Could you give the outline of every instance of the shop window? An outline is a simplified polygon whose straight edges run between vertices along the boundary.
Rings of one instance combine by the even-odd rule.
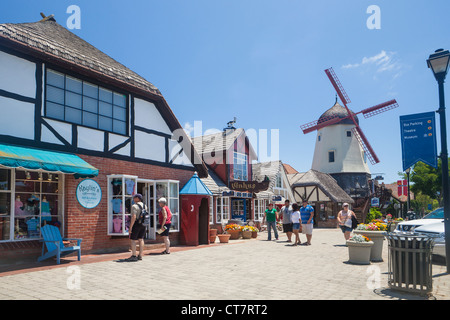
[[[134,203],[132,197],[136,193],[137,183],[137,177],[124,175],[111,175],[107,177],[108,179],[108,235],[128,235],[131,219],[131,207]]]
[[[0,240],[10,240],[10,233],[11,211],[11,170],[4,169],[0,169]]]
[[[179,182],[172,180],[163,180],[161,181],[156,181],[156,200],[160,199],[162,197],[166,198],[169,209],[172,213],[171,228],[170,232],[180,231],[180,226],[179,203]],[[160,209],[157,207],[155,212],[159,213]]]
[[[262,221],[263,220],[265,211],[267,207],[268,201],[265,199],[256,199],[255,202],[255,217],[254,219],[258,221]]]
[[[46,95],[45,116],[51,118],[81,125],[124,135],[127,135],[127,98],[125,94],[118,93],[49,69],[47,69],[46,76]]]
[[[230,218],[230,216],[229,197],[217,197],[216,202],[216,223],[221,224],[226,224]]]
[[[234,154],[233,161],[233,179],[236,180],[247,181],[248,179],[248,166],[247,155],[235,152]]]
[[[0,240],[22,240],[37,239],[41,238],[40,230],[42,226],[49,224],[59,227],[62,234],[63,218],[63,200],[64,176],[53,173],[8,169],[0,169]]]

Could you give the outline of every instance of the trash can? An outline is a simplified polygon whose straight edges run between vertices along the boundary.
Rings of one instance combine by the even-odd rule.
[[[389,271],[388,284],[391,289],[396,290],[424,295],[430,295],[432,291],[432,251],[434,244],[434,239],[426,236],[399,234],[389,233],[386,237],[388,240],[389,256]]]

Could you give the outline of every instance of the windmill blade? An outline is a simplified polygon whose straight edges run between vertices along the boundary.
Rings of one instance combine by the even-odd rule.
[[[334,72],[333,68],[330,68],[324,71],[327,75],[332,84],[335,89],[341,100],[344,104],[348,104],[351,103],[351,102],[348,96],[338,78]]]
[[[370,161],[372,165],[376,164],[380,162],[378,158],[370,144],[362,131],[358,125],[351,130],[359,142],[366,154]]]
[[[332,116],[321,118],[320,121],[314,121],[301,126],[301,128],[304,134],[310,133],[311,132],[333,124],[335,124],[349,117],[342,118],[337,115],[334,116]]]
[[[368,118],[379,114],[396,108],[399,107],[399,106],[395,99],[383,103],[370,108],[364,109],[358,113],[362,113],[365,118]]]

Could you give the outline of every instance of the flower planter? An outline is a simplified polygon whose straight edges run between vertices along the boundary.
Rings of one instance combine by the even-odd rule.
[[[349,262],[353,264],[358,264],[365,265],[370,264],[370,262],[371,250],[374,244],[374,242],[373,241],[367,242],[362,242],[348,241],[347,239],[347,244],[349,256]]]
[[[231,235],[229,234],[218,234],[217,236],[219,239],[220,243],[228,243]]]
[[[367,237],[373,241],[373,245],[371,249],[370,260],[370,261],[377,262],[382,262],[383,260],[382,255],[383,247],[383,243],[385,236],[386,233],[383,231],[377,231],[357,230],[353,230],[353,233],[357,234],[361,234]]]
[[[209,235],[210,237],[215,236],[217,235],[217,231],[219,230],[215,229],[209,229]]]
[[[215,243],[216,239],[217,236],[215,234],[214,236],[210,236],[210,243]]]
[[[252,237],[252,233],[254,232],[250,231],[242,231],[242,238],[245,239],[251,239]]]
[[[231,235],[230,238],[230,240],[235,240],[240,238],[240,230],[227,230],[227,233]]]
[[[257,238],[257,231],[253,231],[252,234],[251,238],[252,237],[253,238]]]

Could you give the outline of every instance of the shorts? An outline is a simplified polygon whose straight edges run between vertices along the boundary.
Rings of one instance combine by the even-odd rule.
[[[340,227],[343,233],[347,232],[351,232],[353,229],[349,227],[342,225]]]
[[[302,224],[302,234],[312,235],[313,228],[313,224],[311,223],[307,224]]]
[[[170,222],[169,224],[167,224],[163,225],[166,227],[166,230],[159,235],[163,236],[169,236],[169,233],[171,226]],[[158,225],[158,231],[160,227],[159,226],[161,225]]]
[[[133,226],[130,237],[131,240],[136,240],[143,239],[145,235],[146,227],[145,225],[136,223],[132,225]]]
[[[291,232],[292,232],[293,226],[293,224],[291,223],[286,223],[288,224],[283,224],[283,231],[284,233]]]
[[[299,230],[300,228],[300,223],[294,223],[293,222],[292,227],[294,230]]]

